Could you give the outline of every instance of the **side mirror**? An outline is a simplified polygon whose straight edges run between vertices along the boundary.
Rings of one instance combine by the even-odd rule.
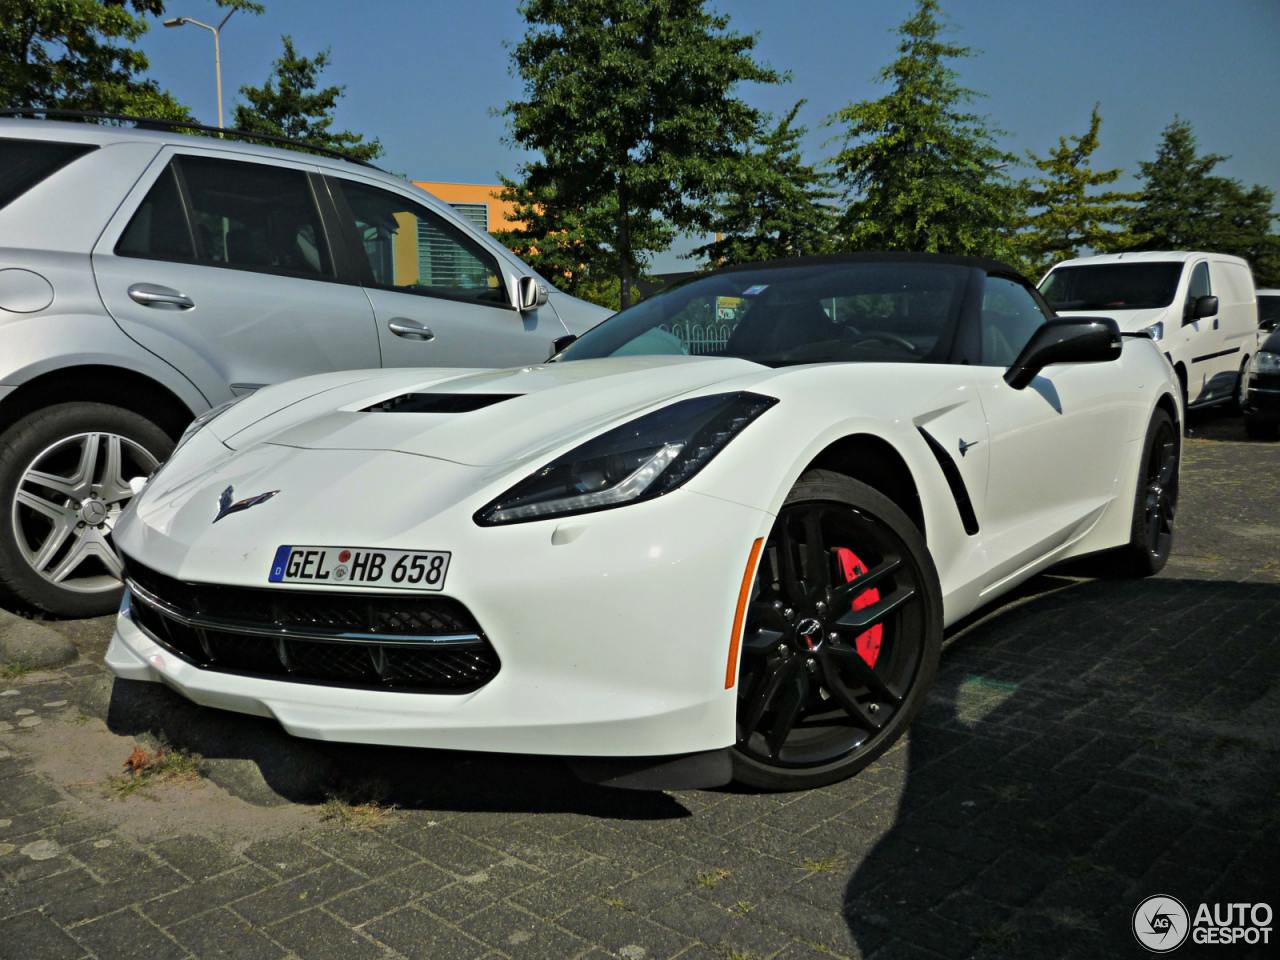
[[[552,342],[552,351],[549,360],[553,359],[579,338],[577,334],[569,334],[554,339]]]
[[[1274,331],[1277,327],[1277,318],[1268,318],[1266,319],[1260,320],[1258,326],[1260,330],[1269,331]]]
[[[1188,324],[1195,320],[1202,320],[1207,316],[1217,316],[1217,297],[1196,297],[1196,301],[1192,304],[1183,319],[1183,324]]]
[[[543,284],[533,277],[524,276],[519,278],[518,283],[519,308],[521,312],[531,311],[547,303],[549,298],[548,292]]]
[[[1004,375],[1004,379],[1012,388],[1021,390],[1027,387],[1044,366],[1055,363],[1073,363],[1109,361],[1118,358],[1122,351],[1122,341],[1118,325],[1114,319],[1072,317],[1047,320],[1033,335]]]

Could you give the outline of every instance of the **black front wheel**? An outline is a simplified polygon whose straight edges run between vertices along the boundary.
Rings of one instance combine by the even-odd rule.
[[[923,537],[909,518],[893,503],[873,488],[840,474],[817,470],[806,473],[788,495],[762,552],[748,607],[738,682],[737,741],[731,756],[737,781],[769,791],[806,789],[848,778],[878,757],[905,732],[927,695],[937,667],[942,635],[942,600],[937,574]]]
[[[1158,408],[1153,414],[1143,445],[1133,508],[1130,542],[1106,558],[1107,563],[1100,572],[1120,577],[1139,578],[1153,575],[1163,569],[1171,554],[1175,518],[1178,501],[1181,437],[1177,424],[1166,410]]]

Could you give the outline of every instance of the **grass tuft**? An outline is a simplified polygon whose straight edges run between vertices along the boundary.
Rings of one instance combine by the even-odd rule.
[[[163,746],[154,754],[149,754],[143,747],[136,747],[124,764],[126,771],[122,776],[108,776],[106,794],[109,798],[124,799],[136,793],[149,799],[155,799],[148,791],[153,787],[167,784],[194,783],[201,778],[201,755]]]
[[[1004,951],[1012,950],[1016,944],[1016,932],[1014,927],[1006,922],[976,930],[975,935],[982,944],[995,950]]]
[[[1007,803],[1027,800],[1031,791],[1030,785],[1023,783],[1013,783],[987,788],[996,802],[1001,803]]]
[[[30,665],[14,662],[7,662],[0,666],[0,677],[7,680],[17,679],[33,672],[37,669]]]
[[[841,868],[846,864],[844,858],[832,857],[825,857],[817,860],[805,858],[799,869],[805,870],[812,874],[831,872]]]
[[[697,874],[695,882],[699,886],[707,888],[713,887],[721,881],[733,875],[732,871],[723,868],[712,871],[704,871]]]

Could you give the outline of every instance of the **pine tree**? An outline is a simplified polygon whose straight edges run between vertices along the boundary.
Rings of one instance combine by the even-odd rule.
[[[958,84],[958,73],[946,61],[976,56],[970,48],[942,41],[942,14],[937,0],[917,0],[916,12],[897,28],[899,57],[879,73],[879,81],[893,87],[884,98],[849,105],[826,119],[823,125],[843,127],[836,139],[843,146],[832,162],[849,204],[841,222],[841,244],[848,249],[921,251],[998,256],[1009,254],[1012,222],[1019,209],[1018,190],[999,169],[1017,159],[996,146],[996,137],[1004,132],[989,126],[983,117],[964,108],[980,95]]]
[[[1191,123],[1176,118],[1163,132],[1154,161],[1140,161],[1140,205],[1131,218],[1130,229],[1136,236],[1133,248],[1140,250],[1202,250],[1239,255],[1250,261],[1259,287],[1280,284],[1280,238],[1272,230],[1280,215],[1273,213],[1274,191],[1258,184],[1248,189],[1238,180],[1213,174],[1213,170],[1229,157],[1217,154],[1199,155]]]
[[[502,109],[509,122],[509,143],[541,155],[521,167],[519,185],[533,197],[555,199],[546,214],[575,211],[595,225],[607,211],[612,221],[598,238],[609,247],[620,283],[619,305],[629,306],[633,279],[643,273],[650,254],[667,249],[678,231],[711,229],[714,198],[727,188],[733,169],[760,121],[758,112],[733,95],[743,82],[776,83],[783,78],[750,58],[756,39],[728,31],[728,17],[707,11],[705,0],[524,0],[519,8],[530,28],[513,50],[513,71],[523,80],[525,98]],[[575,229],[570,225],[552,225],[549,232]]]
[[[272,73],[262,87],[241,86],[239,92],[249,103],[235,106],[234,127],[252,132],[291,138],[332,150],[337,150],[364,160],[373,160],[386,152],[377,139],[365,142],[362,134],[345,131],[333,132],[331,128],[335,121],[333,114],[338,100],[344,95],[345,85],[318,88],[320,74],[330,63],[330,50],[326,49],[309,58],[298,54],[290,35],[284,35],[284,54],[272,63]]]
[[[828,248],[835,223],[832,202],[837,194],[830,189],[831,175],[803,163],[800,142],[807,128],[795,125],[795,118],[806,101],[801,99],[774,127],[763,129],[732,176],[732,184],[715,209],[715,228],[722,238],[696,249],[686,256],[706,259],[711,265],[730,264],[820,253]]]
[[[1122,168],[1095,172],[1090,166],[1090,158],[1100,145],[1099,131],[1102,120],[1096,104],[1091,114],[1089,131],[1083,135],[1060,138],[1058,147],[1050,149],[1047,157],[1041,158],[1027,150],[1031,164],[1043,174],[1026,184],[1025,200],[1027,207],[1038,212],[1026,217],[1022,224],[1025,229],[1016,239],[1023,260],[1020,266],[1031,275],[1040,276],[1058,262],[1077,256],[1082,248],[1103,252],[1125,249],[1133,243],[1132,235],[1122,229],[1132,212],[1138,194],[1113,191],[1094,193],[1089,191],[1115,182],[1123,172]]]

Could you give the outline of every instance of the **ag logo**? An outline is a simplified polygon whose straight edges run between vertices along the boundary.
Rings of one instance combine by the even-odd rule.
[[[1169,953],[1185,943],[1189,929],[1189,915],[1183,904],[1175,898],[1165,895],[1156,895],[1147,898],[1139,904],[1132,917],[1132,926],[1135,937],[1142,946],[1153,953]]]

